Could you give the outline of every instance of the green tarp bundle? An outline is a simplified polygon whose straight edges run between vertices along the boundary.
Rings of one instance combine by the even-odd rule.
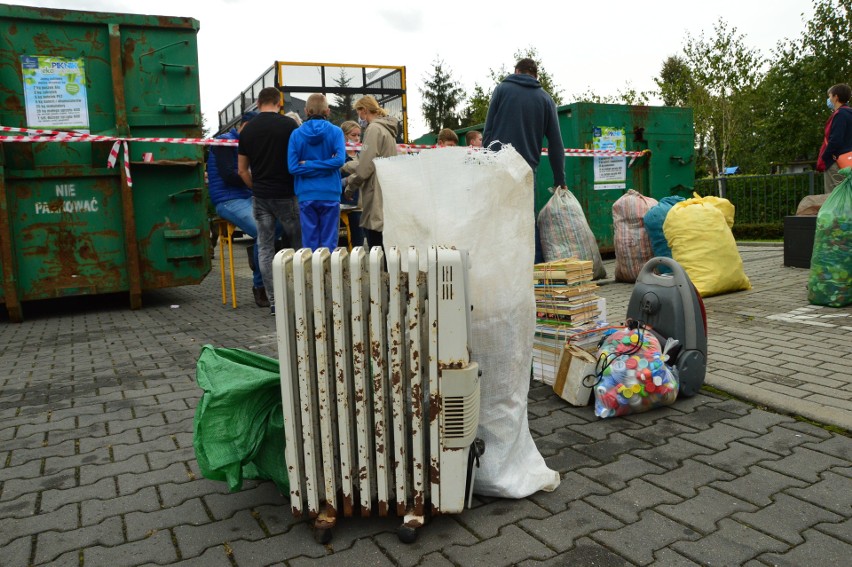
[[[193,444],[200,469],[205,478],[227,482],[231,492],[241,489],[243,479],[268,479],[274,482],[282,494],[289,494],[289,484],[285,459],[282,404],[278,360],[240,349],[216,348],[210,345],[203,345],[197,364],[196,381],[204,391],[195,412]]]

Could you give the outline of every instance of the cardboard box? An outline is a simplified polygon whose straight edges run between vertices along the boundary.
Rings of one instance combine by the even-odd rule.
[[[553,386],[554,392],[562,399],[575,406],[584,406],[588,404],[594,380],[584,380],[587,376],[594,375],[597,361],[594,355],[574,345],[568,344],[563,348],[557,373]]]

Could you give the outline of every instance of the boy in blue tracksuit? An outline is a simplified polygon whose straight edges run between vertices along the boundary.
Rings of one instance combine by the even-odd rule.
[[[321,94],[311,94],[305,106],[307,119],[290,137],[288,152],[288,168],[294,179],[295,192],[299,205],[303,247],[313,249],[324,247],[332,250],[337,247],[340,215],[340,190],[341,184],[340,169],[345,162],[346,152],[343,130],[327,121],[330,110],[326,97]]]

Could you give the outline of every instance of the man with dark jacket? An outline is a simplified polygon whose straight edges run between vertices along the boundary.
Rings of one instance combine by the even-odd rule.
[[[534,174],[539,163],[544,137],[548,139],[548,155],[556,187],[565,187],[564,160],[564,149],[554,101],[542,88],[537,78],[537,65],[533,59],[525,58],[517,62],[513,74],[506,77],[494,90],[487,115],[483,135],[483,146],[499,149],[498,144],[491,146],[492,142],[511,144],[528,163]],[[535,263],[543,261],[538,229],[536,223],[535,236]]]
[[[817,171],[824,171],[824,193],[831,193],[835,187],[843,181],[844,177],[840,174],[837,159],[841,155],[852,151],[852,109],[848,106],[852,89],[848,84],[836,84],[828,90],[827,106],[834,111],[826,124],[824,140],[818,158]]]
[[[274,300],[272,272],[272,262],[275,251],[276,219],[283,229],[284,248],[301,249],[301,231],[297,201],[295,197],[293,177],[287,167],[287,158],[290,136],[298,126],[294,120],[280,114],[281,94],[275,87],[266,87],[260,91],[257,100],[259,113],[240,133],[238,156],[238,170],[240,176],[253,193],[253,212],[258,232],[258,262],[273,314],[274,310]]]
[[[252,194],[239,175],[238,170],[237,148],[233,146],[219,146],[213,145],[210,150],[207,163],[207,172],[209,196],[218,216],[230,222],[252,238],[257,239],[257,227],[252,212]],[[255,244],[251,251],[253,255],[253,293],[256,304],[260,307],[269,307],[269,302],[259,268],[257,253],[258,248]],[[259,113],[251,111],[243,114],[238,126],[217,137],[217,139],[238,140],[243,127]]]

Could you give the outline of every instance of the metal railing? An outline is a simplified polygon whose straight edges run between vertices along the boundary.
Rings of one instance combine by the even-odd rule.
[[[700,179],[695,180],[695,191],[702,195],[715,195],[729,200],[735,207],[735,223],[740,224],[782,224],[785,216],[794,215],[799,202],[806,196],[822,191],[823,181],[823,174],[812,171],[802,173],[734,176]]]

